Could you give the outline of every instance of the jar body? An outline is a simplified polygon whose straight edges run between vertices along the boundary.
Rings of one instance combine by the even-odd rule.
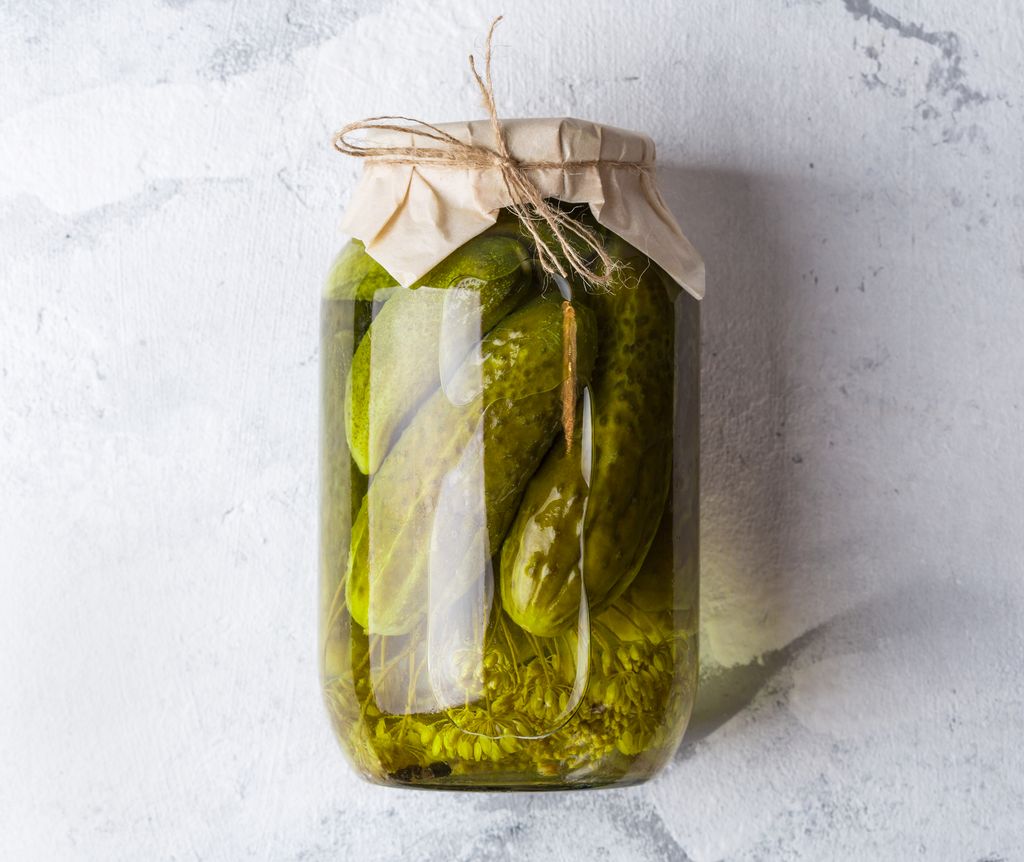
[[[338,256],[322,303],[321,666],[324,695],[337,736],[355,769],[375,783],[454,789],[559,789],[636,783],[649,777],[673,755],[685,729],[696,688],[698,603],[699,304],[637,251],[602,231],[609,248],[625,262],[619,284],[606,294],[590,294],[579,285],[542,279],[530,238],[504,217],[494,229],[470,241],[410,289],[396,286],[356,242]]]

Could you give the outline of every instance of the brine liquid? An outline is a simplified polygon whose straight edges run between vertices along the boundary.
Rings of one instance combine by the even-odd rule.
[[[374,303],[324,299],[322,309],[321,663],[324,695],[337,736],[351,761],[367,779],[382,783],[457,789],[549,789],[633,783],[649,777],[673,754],[683,734],[693,702],[697,671],[698,578],[698,437],[699,315],[697,303],[685,294],[674,298],[675,330],[674,421],[671,489],[655,536],[637,575],[623,592],[593,609],[584,597],[573,625],[553,636],[537,636],[518,626],[502,608],[500,554],[477,553],[472,577],[452,596],[443,587],[455,568],[465,568],[466,544],[452,554],[451,528],[486,519],[471,494],[461,490],[450,506],[435,497],[414,511],[432,521],[426,533],[436,539],[416,551],[427,558],[428,580],[407,611],[380,633],[355,621],[346,598],[346,579],[353,529],[371,482],[354,463],[346,437],[345,412],[346,383],[354,352],[375,315]],[[476,435],[449,469],[442,487],[462,489],[466,472],[490,470],[482,436]],[[381,528],[393,510],[384,504],[371,511],[365,531]],[[596,404],[586,389],[580,399],[586,416],[615,405]],[[377,594],[377,607],[387,610],[388,595]],[[580,459],[593,457],[584,444],[578,450]]]

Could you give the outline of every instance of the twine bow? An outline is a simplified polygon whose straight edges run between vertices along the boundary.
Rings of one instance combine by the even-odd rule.
[[[551,169],[567,170],[608,165],[643,171],[649,170],[650,164],[610,159],[524,162],[517,159],[510,151],[505,130],[498,116],[494,97],[491,70],[493,33],[502,16],[491,23],[486,39],[483,77],[479,72],[473,55],[469,55],[469,66],[480,91],[494,134],[495,148],[464,142],[438,127],[424,121],[402,116],[378,116],[350,123],[335,134],[333,145],[342,154],[388,164],[417,165],[465,169],[498,169],[508,193],[509,206],[533,240],[541,269],[558,282],[563,294],[563,357],[562,418],[567,450],[571,451],[574,433],[576,390],[576,325],[569,279],[573,277],[588,288],[607,290],[618,267],[594,232],[564,211],[548,203],[527,173],[532,170]],[[432,142],[434,146],[375,146],[348,139],[352,132],[370,129],[394,131]],[[542,221],[551,232],[553,249],[542,236],[537,226]]]

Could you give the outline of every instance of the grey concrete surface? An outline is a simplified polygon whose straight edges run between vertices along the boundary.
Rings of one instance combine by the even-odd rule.
[[[5,2],[0,7],[0,854],[8,860],[908,860],[1024,860],[1024,336],[1024,12],[1018,0],[726,0],[472,4],[443,0],[328,0]],[[318,291],[359,166],[330,151],[330,132],[349,120],[385,112],[442,120],[482,116],[464,60],[500,11],[495,68],[498,103],[506,116],[577,116],[645,131],[657,141],[663,192],[708,265],[703,362],[703,639],[705,679],[691,732],[671,766],[653,782],[629,790],[535,796],[450,796],[366,787],[346,767],[324,720],[315,666]]]

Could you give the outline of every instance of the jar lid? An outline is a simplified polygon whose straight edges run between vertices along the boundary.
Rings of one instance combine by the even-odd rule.
[[[704,264],[695,248],[686,239],[659,192],[654,179],[655,145],[647,135],[573,118],[501,120],[510,153],[543,197],[588,204],[597,221],[653,259],[685,290],[700,300],[704,292]],[[485,163],[478,166],[448,165],[438,161],[408,161],[370,156],[364,159],[364,169],[342,223],[342,230],[363,242],[368,252],[403,286],[412,284],[461,245],[495,224],[499,210],[513,202],[500,168]],[[495,127],[489,120],[439,124],[436,128],[466,144],[495,150]],[[446,147],[435,139],[425,142],[416,132],[364,127],[361,143],[374,147]]]

